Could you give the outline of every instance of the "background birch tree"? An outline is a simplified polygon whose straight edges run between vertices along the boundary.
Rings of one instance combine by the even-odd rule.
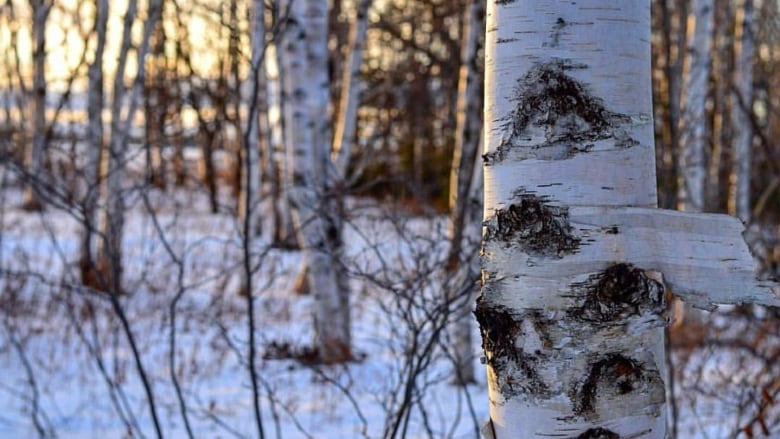
[[[650,72],[650,10],[648,2],[628,2],[618,6],[599,0],[571,4],[536,1],[490,3],[488,7],[486,77],[485,216],[483,242],[483,288],[475,314],[480,325],[487,364],[491,419],[482,432],[494,438],[566,435],[579,438],[628,437],[666,438],[664,316],[667,287],[698,307],[711,308],[713,303],[757,302],[778,306],[778,285],[756,280],[752,257],[741,236],[742,226],[735,217],[687,214],[653,209],[656,205]]]
[[[709,0],[695,0],[691,4],[687,28],[686,50],[683,59],[683,86],[681,95],[680,126],[677,132],[679,136],[679,144],[677,198],[677,210],[695,212],[705,212],[707,163],[705,154],[709,135],[709,120],[705,117],[712,58],[711,45],[713,37],[714,13],[714,3]],[[702,321],[701,313],[690,306],[682,306],[676,299],[671,305],[674,314],[673,318],[679,322],[683,319]]]
[[[751,181],[753,128],[751,115],[753,110],[753,60],[755,51],[754,40],[754,9],[753,0],[743,0],[741,6],[737,9],[735,39],[738,43],[735,47],[734,87],[731,94],[732,98],[732,128],[735,132],[734,153],[734,171],[729,200],[729,212],[747,223],[751,221]]]
[[[357,113],[360,95],[365,87],[360,76],[368,24],[368,12],[373,0],[359,0],[356,6],[348,37],[348,52],[345,59],[343,73],[340,88],[339,106],[334,127],[333,156],[335,177],[342,182],[346,182],[352,148],[357,130]]]
[[[281,48],[285,78],[285,140],[287,144],[287,176],[293,210],[293,218],[302,248],[310,291],[314,295],[316,303],[314,314],[315,343],[320,361],[327,363],[343,362],[351,358],[349,288],[340,266],[342,230],[338,200],[339,194],[332,191],[333,171],[330,159],[332,138],[329,115],[329,90],[327,38],[328,23],[327,2],[320,0],[294,1],[290,4]]]
[[[100,196],[100,170],[104,147],[104,130],[102,114],[104,107],[104,85],[103,62],[106,43],[108,15],[108,0],[95,0],[95,46],[93,58],[88,68],[87,114],[88,122],[87,150],[84,171],[83,223],[79,261],[80,275],[83,284],[100,288],[101,280],[97,279],[98,273],[95,269],[97,261],[97,251],[98,208]]]
[[[47,126],[46,121],[46,113],[47,107],[46,98],[47,94],[46,77],[46,25],[53,3],[48,0],[29,0],[33,16],[32,31],[34,48],[32,53],[33,59],[33,70],[32,93],[30,118],[31,124],[32,142],[27,151],[26,161],[32,179],[25,192],[25,199],[24,204],[27,209],[34,210],[39,210],[43,207],[37,191],[39,191],[49,183],[43,180],[45,159]]]
[[[678,210],[697,212],[705,211],[705,189],[707,166],[705,155],[705,144],[709,138],[708,131],[708,119],[702,116],[706,114],[705,104],[707,98],[711,64],[711,46],[713,25],[714,5],[711,0],[694,0],[692,7],[691,20],[692,26],[689,25],[686,52],[685,84],[683,90],[683,99],[680,122],[680,145],[681,149],[679,161]]]
[[[271,231],[273,246],[280,248],[295,249],[299,248],[293,223],[288,192],[289,188],[285,183],[287,172],[287,168],[285,148],[285,123],[283,71],[283,54],[277,42],[268,48],[270,57],[275,60],[276,68],[268,70],[269,98],[272,105],[268,107],[276,110],[276,117],[272,122],[269,118],[270,138],[267,151],[263,158],[263,164],[265,187],[264,193],[270,198],[271,206]],[[286,19],[287,10],[281,11],[281,4],[272,10],[273,21],[279,29],[283,31],[283,24],[279,23]],[[279,43],[284,43],[281,37]]]
[[[478,217],[479,206],[470,195],[476,180],[481,179],[481,173],[475,177],[475,169],[478,165],[480,140],[482,132],[482,118],[484,83],[481,60],[485,30],[485,3],[480,0],[472,0],[467,10],[462,38],[460,75],[458,85],[455,142],[450,177],[449,200],[450,217],[449,234],[450,245],[447,258],[447,270],[451,280],[447,293],[455,306],[455,313],[451,330],[455,354],[456,382],[463,384],[475,382],[471,328],[471,298],[476,280],[474,267],[477,242],[469,232],[475,230],[474,225],[479,222]]]

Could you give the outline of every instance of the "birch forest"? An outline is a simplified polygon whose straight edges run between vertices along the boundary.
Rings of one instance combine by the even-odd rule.
[[[773,0],[332,0],[0,0],[0,438],[559,438],[571,439],[780,438],[780,2]]]

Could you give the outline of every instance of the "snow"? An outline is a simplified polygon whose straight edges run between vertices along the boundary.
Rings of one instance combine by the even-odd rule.
[[[312,344],[312,296],[297,297],[290,292],[301,261],[298,253],[267,248],[262,238],[252,243],[257,267],[255,296],[263,426],[267,438],[389,438],[405,391],[411,391],[413,405],[394,436],[410,438],[473,438],[488,414],[488,397],[484,378],[465,388],[452,385],[451,363],[446,353],[447,334],[437,332],[437,322],[430,310],[440,305],[446,219],[440,216],[410,217],[396,208],[362,200],[348,200],[351,217],[345,232],[351,274],[354,346],[360,360],[344,365],[321,367],[303,365],[295,361],[262,358],[271,341],[300,347]],[[106,297],[79,286],[75,262],[78,244],[78,223],[65,212],[49,210],[41,214],[20,211],[21,192],[6,189],[0,195],[0,438],[38,437],[37,425],[60,438],[155,437],[148,406],[127,341]],[[165,437],[187,437],[170,372],[170,306],[178,291],[183,292],[177,303],[175,366],[195,437],[258,437],[252,413],[252,394],[247,367],[246,300],[238,294],[241,272],[239,223],[230,213],[210,214],[204,194],[179,192],[169,195],[149,191],[149,199],[168,243],[182,263],[183,279],[178,285],[178,265],[166,251],[152,220],[138,196],[131,207],[124,244],[127,252],[126,283],[132,293],[121,297],[152,386]],[[680,438],[728,438],[750,413],[738,412],[763,369],[731,351],[708,347],[675,359],[679,365],[677,396],[680,413]],[[406,386],[414,366],[420,371],[411,387]],[[479,345],[474,347],[475,363],[481,355]],[[128,424],[141,431],[128,433]],[[474,323],[474,340],[480,340]]]
[[[264,347],[275,340],[299,347],[312,344],[312,297],[295,297],[290,291],[300,263],[299,253],[269,249],[261,239],[253,243],[257,265],[255,298],[264,431],[268,437],[307,438],[382,437],[392,428],[409,376],[407,358],[420,368],[412,390],[413,407],[395,437],[474,437],[477,424],[487,418],[485,382],[462,388],[451,385],[450,362],[440,344],[433,343],[429,354],[402,355],[435,339],[435,321],[426,321],[425,306],[434,304],[440,289],[428,274],[437,270],[435,254],[443,255],[444,218],[412,219],[396,214],[397,221],[381,219],[383,208],[352,205],[357,215],[346,230],[352,273],[369,273],[371,278],[355,277],[352,281],[354,346],[362,360],[345,365],[322,367],[301,365],[293,360],[262,359]],[[106,297],[79,286],[75,261],[78,247],[78,223],[65,212],[49,210],[41,214],[16,210],[21,195],[6,189],[2,200],[0,247],[0,305],[3,309],[0,335],[0,437],[39,437],[36,424],[62,438],[129,437],[127,423],[141,428],[132,436],[155,437],[143,388],[137,374],[131,350]],[[170,305],[179,290],[184,293],[176,304],[176,368],[195,437],[256,437],[249,377],[246,366],[246,300],[237,294],[241,274],[239,223],[230,214],[208,215],[206,198],[180,192],[170,196],[149,193],[158,221],[184,270],[181,286],[177,282],[179,267],[166,251],[150,216],[137,198],[131,207],[123,243],[127,260],[124,282],[132,293],[121,297],[152,386],[165,437],[187,437],[170,374]],[[394,296],[390,292],[410,290],[408,295]],[[379,255],[391,270],[382,270]],[[108,380],[116,384],[112,392]]]

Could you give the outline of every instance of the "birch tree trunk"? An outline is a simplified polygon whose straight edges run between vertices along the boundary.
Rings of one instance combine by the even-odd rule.
[[[276,119],[271,119],[269,114],[269,142],[263,168],[268,184],[268,190],[272,205],[272,245],[279,248],[295,249],[299,248],[293,223],[289,197],[289,188],[286,182],[287,168],[285,147],[285,133],[284,86],[283,82],[284,74],[284,51],[275,45],[271,48],[272,56],[276,69],[271,68],[267,71],[269,98],[273,102],[277,115]]]
[[[100,193],[100,166],[103,149],[103,142],[104,130],[102,118],[104,103],[103,59],[106,43],[106,34],[108,18],[108,0],[95,0],[96,12],[96,45],[94,58],[88,69],[88,79],[89,83],[87,98],[88,136],[86,160],[84,172],[85,183],[84,210],[84,216],[80,254],[80,269],[82,283],[96,288],[100,288],[98,281],[95,277],[96,245],[95,239],[98,222],[98,204]]]
[[[687,51],[679,133],[680,137],[679,141],[677,209],[682,211],[701,212],[705,209],[705,191],[707,170],[705,156],[705,148],[709,139],[708,120],[705,107],[708,91],[708,85],[712,61],[711,50],[714,10],[713,0],[694,0],[688,26]],[[674,313],[674,320],[681,322],[685,320],[703,323],[703,314],[699,310],[695,310],[689,305],[682,306],[678,301],[671,306]]]
[[[242,166],[241,194],[238,212],[245,225],[246,238],[259,236],[261,232],[260,199],[260,139],[267,134],[267,112],[262,112],[260,106],[266,104],[267,94],[263,63],[265,44],[264,8],[262,2],[254,1],[252,11],[251,48],[250,71],[247,79],[249,94],[246,104],[248,108],[246,126],[244,130]]]
[[[460,303],[471,305],[471,300],[463,301],[464,297],[472,297],[474,281],[471,275],[473,256],[478,252],[476,241],[469,241],[464,234],[469,229],[466,224],[475,208],[469,195],[478,153],[482,123],[483,80],[479,67],[479,56],[485,32],[485,5],[483,0],[471,0],[463,31],[460,75],[458,85],[457,114],[454,152],[450,175],[449,204],[451,221],[449,230],[450,246],[447,262],[447,270],[453,280],[447,292],[449,300],[457,304],[451,328],[455,353],[456,381],[461,384],[475,382],[474,374],[471,329],[471,307]]]
[[[41,183],[37,182],[43,176],[46,136],[46,77],[45,73],[46,65],[46,22],[53,5],[50,1],[42,0],[30,0],[33,17],[32,33],[33,37],[33,92],[31,122],[32,144],[27,150],[26,164],[32,180],[25,188],[23,204],[26,210],[39,210],[43,207],[37,191],[40,190]]]
[[[743,0],[742,6],[738,11],[735,40],[739,41],[739,46],[736,50],[734,72],[734,89],[732,93],[732,127],[735,134],[734,153],[734,172],[729,201],[729,212],[740,218],[743,222],[748,223],[751,219],[751,193],[750,189],[753,129],[751,118],[753,98],[753,61],[755,48],[754,43],[753,20],[754,11],[753,0]]]
[[[145,23],[141,43],[136,55],[138,62],[137,72],[128,97],[125,79],[127,60],[132,44],[132,25],[137,15],[137,0],[130,0],[124,17],[122,39],[115,75],[111,105],[111,131],[106,160],[105,197],[105,208],[101,226],[101,232],[104,238],[99,259],[98,266],[103,267],[107,276],[109,289],[116,293],[121,292],[122,264],[122,250],[121,245],[124,227],[125,205],[123,186],[126,168],[128,141],[140,95],[144,85],[146,63],[142,62],[149,51],[149,44],[154,27],[161,14],[161,0],[151,0],[148,6],[148,18]]]
[[[308,270],[309,287],[315,298],[315,340],[322,363],[333,363],[351,359],[349,299],[348,285],[339,267],[341,252],[341,223],[339,207],[335,201],[339,195],[331,192],[332,173],[330,158],[332,134],[330,133],[328,112],[329,92],[327,37],[328,33],[327,19],[328,15],[327,2],[323,0],[298,0],[291,3],[286,32],[282,48],[285,74],[285,123],[288,158],[288,175],[294,220]]]
[[[666,287],[694,306],[711,309],[714,303],[759,303],[778,306],[780,289],[776,283],[756,280],[753,259],[741,235],[745,227],[734,217],[659,210],[656,206],[650,76],[650,29],[649,2],[580,1],[575,3],[528,0],[521,2],[491,2],[488,6],[486,77],[486,135],[485,200],[482,263],[483,289],[476,308],[487,365],[491,420],[482,431],[489,437],[666,438],[664,316]]]
[[[368,25],[367,14],[373,0],[358,0],[354,19],[351,25],[349,36],[350,51],[347,56],[341,84],[341,93],[335,128],[333,150],[335,174],[340,181],[346,178],[353,142],[355,137],[357,120],[357,112],[360,94],[363,89],[363,85],[360,79],[360,72],[366,40],[366,36]]]
[[[476,313],[481,329],[487,362],[492,424],[486,428],[495,438],[557,436],[588,438],[605,437],[633,437],[652,432],[652,437],[665,438],[664,344],[663,286],[657,273],[621,262],[619,248],[600,255],[593,241],[603,240],[601,232],[587,237],[574,230],[569,210],[575,207],[652,207],[656,205],[650,72],[650,11],[648,2],[617,3],[595,0],[572,3],[526,0],[519,2],[489,2],[486,46],[486,112],[485,225],[483,255],[483,290]],[[566,262],[576,254],[593,261],[578,265]]]
[[[679,126],[681,117],[681,96],[684,53],[681,49],[685,46],[689,0],[661,0],[660,5],[662,13],[661,22],[662,31],[664,35],[664,70],[666,82],[665,94],[669,110],[666,112],[668,132],[665,131],[658,157],[662,160],[659,168],[663,170],[662,178],[673,178],[676,162],[675,158],[680,140]],[[674,197],[664,197],[660,200],[664,207],[672,207],[675,202]]]
[[[730,124],[726,116],[730,113],[730,92],[733,85],[727,80],[715,81],[713,93],[713,115],[711,128],[712,148],[709,158],[709,164],[706,189],[706,204],[720,210],[727,206],[727,201],[729,197],[729,189],[723,170],[723,164],[727,150],[726,146],[730,141]],[[723,78],[728,78],[732,75],[733,53],[733,2],[729,0],[714,0],[715,13],[714,18],[714,35],[712,55],[712,69],[714,77]]]
[[[256,365],[256,354],[254,300],[253,268],[251,246],[252,238],[260,234],[259,204],[260,200],[260,175],[259,145],[261,118],[265,115],[259,114],[260,99],[265,100],[265,93],[260,90],[266,86],[263,76],[264,67],[263,62],[265,47],[264,2],[260,0],[253,0],[251,15],[251,54],[249,80],[250,100],[247,113],[247,124],[243,140],[244,149],[243,162],[244,170],[241,191],[240,209],[243,213],[243,238],[242,242],[243,260],[243,285],[247,306],[247,329],[249,342],[247,364],[252,388],[253,410],[259,439],[263,439],[265,435],[262,420],[260,397],[260,387]]]
[[[111,114],[110,133],[104,167],[106,176],[105,181],[105,206],[101,220],[100,231],[103,238],[103,244],[100,249],[98,265],[106,278],[107,288],[118,293],[121,289],[122,262],[121,246],[124,224],[124,201],[122,191],[122,183],[125,173],[126,142],[127,134],[123,132],[122,115],[122,110],[126,93],[125,74],[127,59],[131,46],[131,28],[137,13],[137,0],[129,0],[123,23],[122,41],[118,58],[111,98]]]
[[[688,61],[687,65],[680,124],[680,141],[681,151],[679,160],[678,193],[678,210],[697,212],[703,211],[705,203],[705,179],[707,172],[705,160],[705,144],[709,139],[705,106],[707,95],[711,63],[711,48],[714,10],[713,0],[694,0],[692,8],[693,27],[689,23],[687,49]]]

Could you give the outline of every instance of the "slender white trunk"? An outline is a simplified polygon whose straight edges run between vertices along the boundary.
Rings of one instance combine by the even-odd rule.
[[[103,139],[104,131],[102,117],[102,113],[104,106],[103,58],[106,42],[106,34],[108,18],[108,0],[96,0],[96,46],[94,58],[88,69],[88,79],[89,83],[87,107],[88,123],[88,138],[86,159],[84,171],[85,184],[84,209],[84,217],[80,255],[80,265],[82,282],[92,284],[97,287],[96,279],[89,280],[94,275],[94,264],[96,260],[95,235],[98,222],[97,213],[100,189],[100,164],[103,147]]]
[[[330,363],[343,361],[350,358],[350,323],[348,287],[339,267],[341,251],[341,226],[336,198],[339,194],[330,193],[331,174],[330,163],[331,138],[328,113],[329,91],[327,39],[328,21],[327,1],[322,0],[297,0],[292,2],[282,48],[285,74],[285,123],[291,199],[293,206],[293,216],[308,270],[309,287],[315,298],[315,336],[321,362]]]
[[[335,126],[333,150],[335,174],[339,180],[344,180],[347,175],[347,170],[351,156],[352,146],[355,137],[357,120],[357,112],[360,94],[363,89],[363,83],[360,79],[360,72],[366,40],[366,36],[368,25],[367,14],[373,0],[358,0],[354,19],[350,28],[349,39],[350,51],[347,56],[343,73],[341,88],[340,105]]]
[[[125,204],[123,189],[123,184],[126,168],[128,141],[139,99],[144,83],[146,62],[142,62],[149,51],[149,43],[154,26],[161,13],[161,0],[152,0],[148,7],[148,18],[145,23],[141,44],[137,52],[137,73],[129,97],[125,99],[128,90],[125,84],[125,77],[127,60],[132,44],[132,25],[137,15],[137,0],[130,0],[124,17],[122,41],[115,74],[111,110],[111,132],[106,160],[106,180],[105,211],[101,226],[101,231],[104,237],[100,264],[107,270],[110,289],[116,292],[121,291],[121,279],[123,270],[121,244],[124,226]],[[126,108],[126,112],[121,111]]]
[[[711,47],[714,17],[714,0],[694,0],[687,28],[687,52],[679,134],[680,152],[678,162],[678,188],[677,208],[682,211],[701,212],[705,209],[705,186],[707,171],[705,156],[705,150],[710,137],[705,105],[708,93],[708,84],[712,62]],[[685,320],[702,323],[703,319],[702,311],[694,310],[688,303],[681,307],[674,304],[674,319],[680,322]]]
[[[248,237],[255,237],[261,233],[260,190],[260,140],[267,132],[267,122],[266,113],[262,112],[260,106],[265,106],[267,96],[263,62],[265,42],[264,15],[264,8],[261,0],[255,0],[253,4],[252,16],[250,72],[247,80],[248,100],[246,104],[248,109],[244,141],[244,150],[242,159],[241,201],[239,205],[239,214],[245,224]]]
[[[124,221],[124,201],[122,191],[122,182],[125,173],[126,147],[125,140],[127,136],[122,130],[122,111],[126,90],[124,81],[127,59],[131,46],[131,28],[137,13],[137,0],[129,0],[128,6],[124,16],[122,41],[114,78],[113,90],[111,98],[111,114],[110,133],[104,167],[105,183],[105,205],[100,226],[100,231],[103,236],[103,244],[100,250],[98,265],[108,277],[109,284],[108,288],[119,291],[120,287],[122,270],[121,263],[121,244]]]
[[[721,176],[724,158],[727,151],[724,141],[725,137],[724,133],[728,131],[728,120],[724,119],[724,115],[728,114],[729,98],[731,86],[730,80],[715,81],[713,93],[713,114],[711,130],[712,148],[709,158],[709,163],[706,190],[706,205],[721,207],[724,203],[724,196],[728,199],[728,189],[724,194]],[[714,77],[727,78],[731,75],[730,61],[733,51],[726,48],[731,46],[731,28],[728,23],[733,14],[732,4],[731,0],[714,0],[715,14],[714,35],[712,53],[712,69]]]
[[[286,76],[283,69],[285,52],[275,45],[270,48],[269,56],[275,61],[275,69],[269,67],[268,73],[269,98],[277,113],[277,117],[269,122],[269,142],[264,164],[264,171],[267,178],[272,206],[273,223],[272,238],[273,245],[283,248],[294,248],[298,247],[297,239],[293,223],[289,197],[289,187],[287,183],[287,167],[285,149],[285,114],[283,97],[284,91],[283,80]]]
[[[714,10],[713,0],[694,0],[688,27],[687,60],[680,125],[680,142],[681,150],[679,162],[678,209],[684,211],[699,212],[704,211],[706,166],[705,159],[705,147],[709,138],[705,106],[706,102],[711,63],[711,48]]]
[[[46,77],[45,73],[46,65],[46,22],[52,7],[50,2],[43,0],[31,0],[31,4],[33,16],[33,25],[32,29],[34,46],[33,53],[33,91],[31,122],[32,144],[27,150],[26,164],[32,180],[39,180],[43,178],[43,170],[46,145]],[[37,210],[41,208],[42,204],[38,192],[43,182],[32,181],[25,187],[24,202],[25,208]]]
[[[751,193],[750,189],[753,129],[751,120],[753,97],[753,72],[754,44],[753,19],[754,13],[753,0],[743,0],[742,8],[738,9],[736,39],[740,43],[736,51],[734,77],[735,89],[732,94],[733,99],[732,108],[732,129],[735,134],[734,153],[734,172],[729,202],[729,211],[747,224],[751,219]]]
[[[485,30],[485,5],[483,0],[471,0],[463,32],[460,74],[458,86],[457,113],[454,151],[450,177],[450,191],[449,204],[451,220],[449,232],[450,244],[447,267],[450,277],[455,280],[447,291],[450,300],[456,302],[459,307],[453,316],[452,335],[455,353],[456,381],[463,383],[474,382],[473,351],[471,336],[471,306],[465,306],[461,303],[471,304],[470,300],[462,301],[472,296],[474,288],[473,277],[473,266],[474,256],[478,253],[477,242],[467,239],[475,235],[469,234],[472,214],[476,209],[469,194],[472,186],[475,169],[480,167],[477,162],[482,122],[483,81],[479,69],[479,57]]]

